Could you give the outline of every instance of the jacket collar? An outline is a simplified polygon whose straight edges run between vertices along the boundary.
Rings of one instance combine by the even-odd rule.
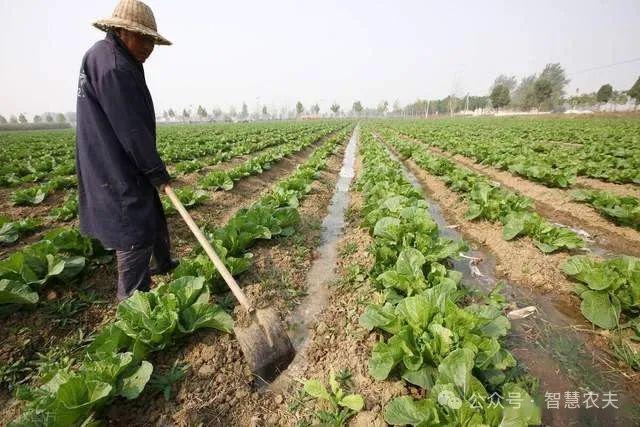
[[[117,35],[111,30],[109,30],[106,35],[106,39],[110,41],[115,45],[117,49],[121,51],[126,58],[142,70],[143,70],[143,66],[140,62],[136,60],[123,43]]]

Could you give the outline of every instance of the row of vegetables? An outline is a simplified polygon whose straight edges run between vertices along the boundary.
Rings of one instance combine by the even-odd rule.
[[[229,190],[233,188],[234,182],[251,175],[259,174],[270,168],[272,163],[303,149],[334,131],[345,128],[345,122],[323,126],[305,135],[300,129],[296,129],[296,133],[282,138],[270,138],[252,143],[245,142],[233,146],[230,150],[220,154],[214,158],[209,158],[208,162],[218,163],[239,156],[259,151],[264,151],[229,170],[214,170],[201,177],[197,188],[185,187],[178,190],[178,195],[186,207],[197,206],[207,199],[207,194],[202,188],[209,190]],[[11,196],[12,202],[17,205],[36,205],[42,202],[47,195],[58,189],[67,188],[67,195],[61,205],[51,210],[49,219],[53,221],[69,221],[77,217],[78,202],[77,193],[69,188],[77,185],[74,177],[57,178],[35,187],[14,191]],[[10,244],[18,240],[21,235],[35,231],[42,225],[40,219],[32,218],[12,221],[8,218],[2,218],[0,225],[0,244]],[[179,174],[189,173],[209,165],[206,161],[194,160],[176,164],[175,172]],[[164,198],[163,203],[166,212],[174,214],[174,209],[168,199]],[[187,163],[191,166],[196,166],[196,169],[183,167]]]
[[[500,222],[503,226],[503,236],[507,241],[523,234],[531,237],[534,244],[544,253],[582,248],[585,243],[573,231],[551,224],[533,210],[531,200],[494,184],[485,177],[460,166],[448,159],[431,153],[420,144],[397,136],[391,132],[383,132],[384,140],[388,142],[401,154],[411,159],[427,172],[440,177],[454,191],[463,195],[469,207],[465,217],[470,220],[483,219],[493,222]],[[575,292],[581,299],[580,309],[585,318],[595,325],[605,329],[629,328],[633,340],[640,340],[640,259],[628,256],[619,256],[603,260],[584,255],[571,256],[562,267],[563,271],[577,282]]]
[[[27,401],[25,412],[12,426],[49,425],[53,426],[96,425],[95,413],[117,398],[135,399],[143,391],[152,374],[153,364],[147,360],[151,353],[160,350],[181,337],[202,328],[212,328],[227,332],[232,331],[233,321],[230,315],[211,301],[211,294],[221,291],[218,272],[199,250],[183,261],[179,268],[174,271],[171,282],[157,287],[150,292],[137,292],[118,305],[115,320],[103,328],[89,346],[83,360],[73,366],[66,366],[42,379],[40,386],[33,388],[18,388],[17,396]],[[310,191],[312,182],[319,177],[319,172],[326,167],[328,157],[344,142],[347,129],[325,141],[292,175],[276,184],[271,191],[249,208],[241,209],[224,227],[207,231],[207,235],[232,273],[236,275],[249,268],[251,255],[246,251],[259,240],[291,235],[300,218],[297,208],[299,201]]]
[[[430,216],[424,198],[404,177],[398,163],[390,158],[383,146],[365,131],[361,143],[362,173],[356,186],[366,199],[363,211],[364,223],[374,240],[371,250],[375,261],[371,274],[378,289],[377,300],[371,302],[359,320],[366,329],[379,331],[383,338],[374,347],[369,363],[369,373],[379,381],[397,375],[409,384],[421,388],[425,397],[417,400],[409,396],[396,397],[385,407],[385,420],[391,425],[481,425],[524,426],[540,423],[540,411],[531,396],[534,392],[515,374],[516,360],[503,346],[503,340],[510,327],[510,322],[503,314],[504,300],[496,293],[472,303],[460,285],[461,274],[449,268],[448,260],[464,249],[466,244],[439,237],[437,225]]]
[[[423,122],[391,122],[389,125],[407,134],[447,151],[471,157],[478,162],[511,171],[531,180],[540,182],[547,186],[565,188],[571,186],[579,175],[620,183],[640,183],[640,150],[637,143],[638,126],[635,119],[620,119],[609,122],[604,132],[599,119],[590,119],[582,129],[574,128],[560,137],[558,132],[552,131],[562,127],[570,128],[574,125],[571,121],[564,119],[533,120],[512,118],[507,120],[497,119],[472,119],[452,122],[448,120]],[[582,145],[573,143],[582,140]]]
[[[529,236],[540,250],[545,253],[551,253],[560,250],[571,250],[584,247],[586,243],[572,230],[552,224],[534,211],[532,200],[498,185],[491,181],[487,177],[460,166],[450,159],[430,153],[422,144],[399,137],[393,133],[387,131],[382,133],[384,139],[392,145],[404,156],[412,159],[415,163],[426,171],[442,178],[446,185],[454,191],[463,195],[467,201],[468,207],[465,217],[470,220],[482,219],[492,222],[500,222],[503,226],[503,236],[505,240],[511,240],[520,236]]]
[[[245,154],[319,132],[327,133],[344,125],[344,122],[291,122],[284,125],[274,123],[206,126],[164,126],[157,129],[158,150],[162,158],[169,164],[175,164],[178,173],[206,165],[225,161],[234,156]],[[75,159],[74,134],[72,130],[35,132],[3,133],[0,138],[4,150],[0,155],[0,186],[12,186],[27,183],[44,182],[60,177],[66,177],[75,174]]]

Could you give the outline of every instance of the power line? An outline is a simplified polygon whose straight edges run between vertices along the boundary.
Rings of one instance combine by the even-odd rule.
[[[570,76],[596,70],[608,68],[633,62],[640,61],[640,57],[632,59],[606,65],[589,68],[577,71],[569,74]]]

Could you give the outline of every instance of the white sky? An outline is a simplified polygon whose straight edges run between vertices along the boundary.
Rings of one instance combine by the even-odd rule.
[[[640,61],[573,75],[577,71],[640,57],[640,0],[430,1],[323,0],[319,1],[185,1],[147,0],[154,11],[161,34],[175,43],[171,47],[159,46],[145,65],[148,83],[158,111],[172,107],[176,109],[202,104],[206,107],[248,104],[252,112],[258,103],[272,106],[319,103],[324,111],[335,100],[347,111],[356,98],[369,107],[384,99],[405,104],[419,97],[442,98],[453,90],[460,94],[486,94],[494,78],[501,73],[521,76],[538,72],[549,62],[561,62],[572,80],[568,91],[595,91],[602,83],[611,83],[615,89],[628,89],[640,74]],[[96,19],[110,16],[116,0],[0,0],[0,115],[75,110],[75,93],[80,62],[85,51],[104,34],[89,25]]]

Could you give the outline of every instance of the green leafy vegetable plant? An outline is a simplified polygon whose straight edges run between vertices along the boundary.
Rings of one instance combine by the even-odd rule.
[[[322,424],[334,426],[345,426],[350,418],[357,414],[364,406],[364,400],[360,394],[347,394],[343,389],[341,384],[336,377],[335,373],[331,371],[329,377],[329,389],[320,381],[315,379],[311,379],[304,381],[303,390],[310,396],[314,398],[327,403],[331,410],[322,410],[315,412],[315,415]]]

